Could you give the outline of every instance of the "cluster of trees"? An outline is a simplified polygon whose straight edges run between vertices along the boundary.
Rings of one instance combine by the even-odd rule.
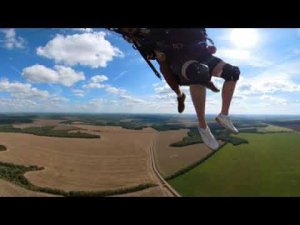
[[[0,132],[22,133],[32,134],[40,136],[58,137],[73,138],[100,138],[100,136],[98,135],[91,134],[80,132],[79,130],[76,132],[69,132],[69,130],[53,130],[54,126],[34,127],[30,127],[22,129],[19,128],[15,128],[11,125],[0,125]]]
[[[0,151],[5,151],[7,149],[6,146],[2,145],[0,145]]]

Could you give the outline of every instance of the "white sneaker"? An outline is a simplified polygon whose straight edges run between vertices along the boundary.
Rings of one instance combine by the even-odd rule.
[[[208,126],[207,127],[206,129],[200,128],[198,125],[198,130],[204,143],[210,148],[214,150],[218,149],[219,147],[219,145],[217,141],[211,132]]]
[[[233,123],[231,122],[230,117],[225,115],[219,114],[215,119],[218,123],[226,129],[230,131],[235,134],[238,134],[239,133],[238,129],[234,127]]]

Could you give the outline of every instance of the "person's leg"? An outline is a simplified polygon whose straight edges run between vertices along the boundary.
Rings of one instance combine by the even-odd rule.
[[[222,103],[221,114],[226,115],[228,116],[231,103],[232,98],[235,90],[235,88],[237,81],[226,81],[223,83],[222,94]],[[212,70],[212,76],[220,77],[223,71],[223,69],[226,64],[224,61],[220,61]]]
[[[210,148],[214,150],[218,149],[219,145],[216,139],[212,133],[211,133],[210,129],[207,124],[205,118],[205,107],[206,93],[206,89],[207,88],[202,85],[194,84],[196,85],[190,85],[190,92],[192,101],[198,118],[198,130],[203,142]]]
[[[166,63],[161,62],[159,63],[160,67],[160,70],[165,79],[167,83],[170,87],[177,95],[179,98],[182,94],[182,93],[180,89],[179,85],[176,80],[172,74],[172,71],[170,69],[168,64]]]
[[[204,129],[208,126],[207,125],[205,118],[205,110],[206,92],[206,88],[202,85],[190,85],[190,92],[192,101],[197,115],[199,126],[199,127]]]
[[[237,81],[226,81],[228,82],[224,82],[222,90],[222,105],[221,114],[226,115],[230,114],[229,113],[229,110],[231,102],[234,92]]]
[[[240,74],[238,67],[234,67],[225,63],[225,62],[221,61],[213,68],[212,72],[212,76],[222,77],[226,80],[223,84],[222,93],[222,106],[220,114],[216,117],[216,121],[225,128],[230,131],[236,134],[239,132],[235,127],[231,121],[229,115],[228,117],[231,102],[235,89],[236,84],[239,77],[239,72]]]
[[[164,77],[167,83],[170,87],[176,94],[177,96],[178,108],[178,112],[181,113],[183,112],[185,108],[185,104],[184,104],[186,96],[185,95],[181,90],[179,85],[172,72],[168,64],[164,61],[159,61],[160,69],[160,70]]]

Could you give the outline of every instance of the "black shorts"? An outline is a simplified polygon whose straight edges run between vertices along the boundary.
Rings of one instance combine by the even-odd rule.
[[[177,63],[173,63],[171,66],[172,71],[174,72],[175,78],[180,85],[200,84],[204,84],[206,82],[211,79],[212,74],[212,70],[216,67],[217,64],[222,61],[220,58],[216,57],[209,53],[203,53],[205,54],[189,55],[186,57],[183,56],[180,61],[178,60],[177,59]],[[188,74],[184,74],[181,72],[186,70],[184,69],[183,69],[185,64],[192,61],[196,61],[200,64],[205,64],[208,68],[208,72],[205,72],[205,68],[203,73],[198,73],[197,74],[196,69],[190,68]],[[199,66],[195,65],[194,66],[194,67],[198,67],[198,72],[199,70]],[[189,77],[189,80],[185,79]]]
[[[209,74],[211,75],[212,71],[216,66],[218,64],[222,61],[220,58],[216,57],[209,53],[205,53],[201,55],[198,60],[199,62],[208,66],[209,70]]]
[[[214,68],[223,60],[219,58],[212,55],[206,60],[207,61],[201,62],[206,65],[207,65],[209,70],[209,74],[212,75],[211,73]]]

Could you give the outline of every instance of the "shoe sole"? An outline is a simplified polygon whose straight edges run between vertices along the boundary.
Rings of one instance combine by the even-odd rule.
[[[217,123],[218,123],[227,130],[233,133],[233,134],[237,134],[240,132],[236,132],[232,130],[222,123],[221,120],[217,119],[219,118],[217,116],[215,119]]]

